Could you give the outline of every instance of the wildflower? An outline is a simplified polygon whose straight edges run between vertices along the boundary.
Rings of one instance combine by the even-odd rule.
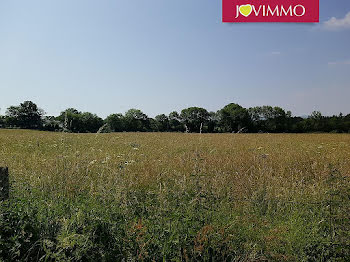
[[[98,160],[93,160],[88,164],[89,166],[95,164],[97,161]]]

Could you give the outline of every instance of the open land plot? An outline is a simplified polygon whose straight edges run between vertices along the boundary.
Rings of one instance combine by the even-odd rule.
[[[0,261],[32,260],[65,261],[120,261],[124,259],[144,261],[199,261],[339,261],[348,261],[349,257],[350,169],[350,134],[206,134],[150,133],[74,134],[18,130],[0,130],[0,166],[9,166],[11,184],[10,199],[1,204],[0,225]]]

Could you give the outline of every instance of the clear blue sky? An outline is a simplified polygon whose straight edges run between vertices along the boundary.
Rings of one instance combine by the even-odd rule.
[[[50,115],[56,115],[68,107],[74,107],[80,110],[92,112],[104,117],[111,113],[124,112],[130,108],[139,108],[152,117],[160,113],[165,113],[191,106],[199,106],[215,111],[232,101],[247,107],[266,104],[279,106],[292,111],[294,115],[306,115],[317,109],[326,114],[350,113],[350,14],[350,0],[320,0],[320,24],[222,24],[221,19],[221,0],[122,0],[29,0],[1,0],[0,5],[0,113],[4,114],[8,105],[16,105],[25,100],[33,100]]]

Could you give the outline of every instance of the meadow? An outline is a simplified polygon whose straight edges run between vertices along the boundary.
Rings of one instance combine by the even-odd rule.
[[[208,134],[152,133],[72,134],[21,130],[0,130],[0,166],[9,166],[11,187],[10,199],[0,203],[0,261],[350,261],[350,134]]]

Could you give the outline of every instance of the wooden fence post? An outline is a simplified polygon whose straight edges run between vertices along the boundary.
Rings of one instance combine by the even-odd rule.
[[[6,167],[0,167],[0,201],[7,200],[9,197],[9,177],[8,168]]]

